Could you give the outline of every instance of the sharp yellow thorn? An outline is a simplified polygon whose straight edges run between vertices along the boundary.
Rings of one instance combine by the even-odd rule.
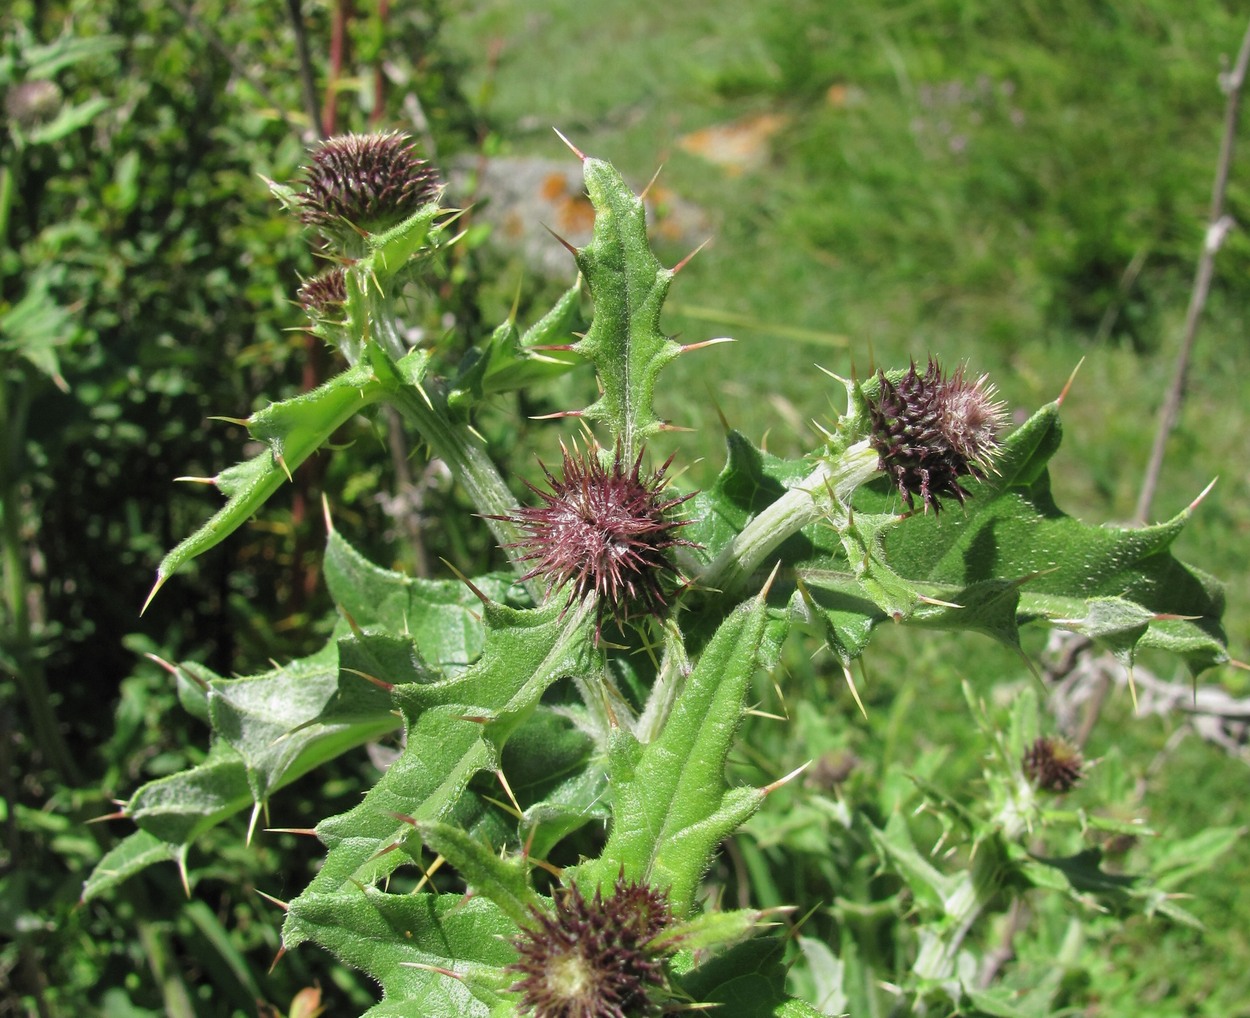
[[[184,844],[180,847],[177,861],[182,887],[187,898],[190,899],[191,895],[187,865],[187,854],[190,846]]]
[[[867,715],[866,710],[858,692],[851,670],[846,664],[843,664],[844,677],[855,701],[864,719],[867,720]]]
[[[254,801],[245,839],[245,845],[250,847],[253,837],[262,806],[260,802]]]
[[[647,184],[642,190],[639,195],[640,199],[645,201],[652,187],[658,179],[663,169],[663,163],[656,170],[652,177]]]
[[[168,575],[164,574],[158,570],[157,579],[153,587],[149,593],[140,611],[140,617],[144,614],[157,593],[168,579]]]
[[[174,482],[196,483],[210,485],[217,485],[217,477],[182,476],[173,478]]]
[[[254,889],[257,894],[266,900],[283,910],[284,912],[289,911],[289,903],[283,901],[258,889]]]
[[[558,129],[553,127],[554,131],[561,140],[580,160],[585,161],[587,157]]]
[[[812,762],[810,760],[783,777],[765,786],[761,789],[765,794],[769,794],[779,788],[790,782],[810,766]]]
[[[1058,398],[1056,400],[1056,404],[1061,406],[1066,398],[1074,382],[1076,377],[1084,362],[1085,357],[1082,357],[1074,368]]]
[[[496,777],[505,791],[519,819],[523,812],[501,768],[495,771]]]

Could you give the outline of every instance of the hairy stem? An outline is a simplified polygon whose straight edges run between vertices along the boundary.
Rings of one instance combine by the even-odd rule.
[[[698,585],[730,594],[738,592],[778,546],[791,536],[824,514],[830,498],[843,499],[878,470],[878,455],[865,440],[854,444],[832,460],[822,460],[815,470],[752,520],[696,579]]]

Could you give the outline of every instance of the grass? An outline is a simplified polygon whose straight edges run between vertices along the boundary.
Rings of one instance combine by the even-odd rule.
[[[709,483],[723,458],[719,416],[781,454],[808,445],[807,420],[826,415],[832,388],[815,363],[840,373],[936,354],[991,373],[1011,407],[1023,413],[1055,397],[1084,361],[1063,411],[1067,438],[1052,467],[1058,503],[1088,521],[1131,518],[1180,331],[1204,224],[1224,105],[1215,77],[1244,31],[1244,12],[1231,2],[1154,0],[1139,4],[994,4],[984,0],[833,4],[804,0],[784,4],[627,2],[514,4],[485,0],[451,19],[451,41],[475,67],[468,82],[506,149],[553,158],[563,151],[549,129],[556,125],[586,152],[610,159],[640,185],[662,164],[664,185],[702,206],[715,223],[714,242],[684,270],[674,288],[665,326],[691,340],[729,334],[739,342],[677,362],[662,389],[661,412],[695,432],[677,439],[698,483]],[[1235,233],[1217,262],[1217,281],[1202,327],[1187,402],[1169,450],[1155,515],[1177,513],[1217,474],[1221,482],[1180,542],[1181,556],[1228,581],[1228,635],[1234,656],[1250,655],[1250,474],[1243,468],[1248,410],[1249,240]],[[827,671],[797,669],[788,677],[800,738],[760,735],[788,759],[842,745],[879,760],[935,760],[957,786],[977,770],[965,752],[973,729],[957,685],[962,676],[987,693],[1022,674],[1015,660],[980,641],[917,641],[903,634],[871,652],[866,724]],[[1236,1014],[1250,996],[1250,847],[1242,845],[1186,886],[1205,932],[1135,920],[1110,932],[1094,923],[1082,951],[1104,992],[1088,1014]],[[1140,810],[1172,841],[1213,825],[1249,825],[1245,764],[1193,736],[1174,740],[1180,718],[1134,718],[1128,703],[1114,701],[1095,732],[1091,751],[1120,759],[1141,792]],[[759,168],[734,175],[683,150],[679,140],[693,130],[765,112],[786,118]],[[1203,678],[1245,692],[1240,676],[1226,669]],[[1230,211],[1245,210],[1246,188],[1234,182]],[[503,46],[497,63],[480,57],[495,43]]]

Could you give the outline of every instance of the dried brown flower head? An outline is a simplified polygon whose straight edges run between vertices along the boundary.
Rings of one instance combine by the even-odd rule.
[[[435,169],[416,154],[414,143],[400,132],[362,135],[349,134],[329,138],[314,149],[302,180],[304,189],[298,197],[301,218],[306,224],[336,237],[351,239],[360,231],[377,233],[396,225],[438,197],[439,181]]]
[[[599,888],[588,902],[575,885],[556,892],[552,914],[532,908],[534,925],[514,940],[520,959],[507,967],[521,976],[509,989],[522,994],[519,1011],[545,1018],[626,1018],[659,1012],[650,995],[665,984],[664,960],[668,950],[649,948],[649,942],[671,924],[673,918],[666,896],[642,884],[626,881],[622,875],[617,880],[611,897],[604,900]]]
[[[549,492],[525,482],[542,500],[540,505],[519,508],[505,518],[526,532],[523,538],[509,546],[526,550],[520,561],[534,563],[523,579],[543,577],[549,592],[570,586],[566,608],[595,594],[599,599],[600,620],[609,615],[623,622],[642,615],[661,616],[674,587],[682,582],[666,550],[694,544],[676,537],[677,530],[691,521],[671,520],[668,514],[693,495],[670,497],[665,494],[668,461],[648,476],[641,474],[642,451],[630,468],[626,468],[618,449],[610,469],[603,465],[597,448],[570,451],[562,445],[562,476],[556,477],[540,462],[550,488]]]
[[[1006,419],[1004,405],[995,399],[995,390],[984,375],[971,382],[965,379],[962,365],[950,378],[944,376],[936,360],[931,358],[925,374],[919,375],[913,362],[907,374],[895,383],[879,372],[879,393],[869,404],[872,446],[880,456],[879,468],[890,475],[910,510],[917,495],[926,512],[931,506],[935,513],[941,509],[940,496],[952,496],[962,504],[968,494],[958,481],[962,475],[982,479],[989,473],[998,447],[997,432]]]
[[[1068,792],[1081,780],[1083,761],[1079,750],[1063,739],[1043,737],[1037,739],[1024,756],[1022,766],[1026,776],[1038,789],[1058,793]]]

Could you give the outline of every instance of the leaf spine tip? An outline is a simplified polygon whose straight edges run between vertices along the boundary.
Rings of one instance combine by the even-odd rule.
[[[289,903],[258,889],[255,889],[255,893],[271,903],[275,905],[285,912],[289,911]]]
[[[1085,358],[1081,357],[1072,371],[1059,396],[1055,401],[1055,406],[1061,406],[1066,398],[1084,362]]]
[[[588,157],[579,149],[557,128],[553,127],[553,130],[561,140],[573,153],[580,160],[584,162]]]
[[[767,795],[787,784],[803,772],[811,765],[812,761],[809,760],[788,774],[764,787],[760,790],[763,794]]]
[[[677,263],[670,271],[670,276],[675,276],[680,273],[683,268],[711,242],[711,238],[707,238]]]
[[[142,606],[139,615],[142,617],[153,600],[168,578],[168,575],[164,573],[162,569],[158,569],[157,578],[152,588]]]

